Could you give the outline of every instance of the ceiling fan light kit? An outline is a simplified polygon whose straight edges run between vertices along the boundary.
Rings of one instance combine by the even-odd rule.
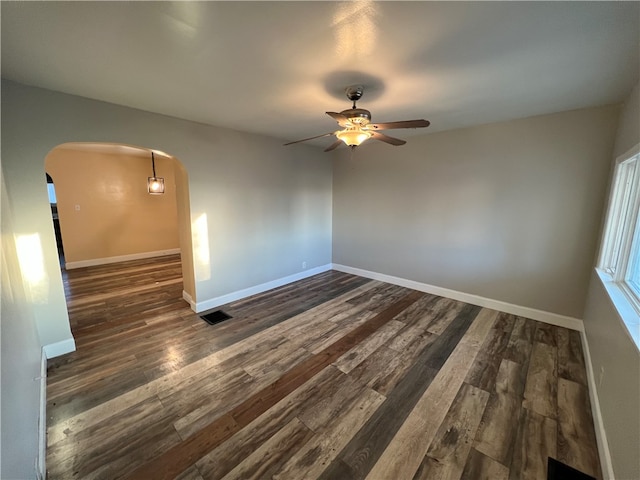
[[[372,136],[372,132],[366,131],[356,127],[357,128],[347,128],[347,129],[335,132],[336,137],[346,144],[346,145],[354,147],[359,145]]]
[[[284,144],[285,146],[327,136],[335,135],[338,140],[328,147],[325,152],[330,151],[338,147],[342,142],[348,146],[354,148],[371,138],[396,146],[403,145],[406,141],[382,134],[377,131],[404,128],[424,128],[429,126],[430,122],[423,119],[371,124],[371,114],[369,110],[357,108],[356,101],[360,99],[364,92],[364,87],[360,85],[355,85],[346,88],[345,92],[348,99],[353,102],[352,107],[339,113],[335,112],[325,112],[335,120],[342,129],[332,132]]]

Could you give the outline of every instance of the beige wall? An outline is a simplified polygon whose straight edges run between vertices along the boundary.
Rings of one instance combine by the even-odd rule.
[[[603,205],[610,158],[616,127],[617,107],[602,107],[561,113],[414,137],[402,148],[372,142],[355,151],[353,157],[345,151],[334,159],[334,187],[333,257],[335,263],[402,278],[520,306],[573,317],[582,318]]]
[[[640,460],[638,453],[640,442],[640,352],[628,333],[625,326],[608,296],[597,274],[593,271],[584,316],[584,324],[589,346],[593,370],[599,381],[602,371],[601,383],[596,385],[605,430],[609,445],[614,473],[616,479],[640,479]],[[640,142],[640,84],[638,84],[625,102],[620,118],[611,167],[616,157],[623,154]]]
[[[114,154],[92,149],[88,146],[78,145],[68,148],[63,145],[54,149],[46,158],[45,167],[48,174],[53,178],[56,191],[58,209],[66,262],[71,263],[152,252],[160,252],[179,248],[176,202],[176,185],[174,171],[175,160],[157,154],[155,159],[156,174],[165,178],[165,193],[161,195],[150,195],[147,191],[147,177],[152,176],[150,152],[141,150],[136,154],[126,153]]]

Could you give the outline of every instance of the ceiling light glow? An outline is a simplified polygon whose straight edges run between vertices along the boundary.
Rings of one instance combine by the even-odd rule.
[[[372,136],[372,132],[366,131],[359,128],[348,128],[344,130],[335,132],[335,136],[349,146],[358,146],[368,139]]]

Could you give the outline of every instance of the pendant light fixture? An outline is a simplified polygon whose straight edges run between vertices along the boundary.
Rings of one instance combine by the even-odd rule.
[[[148,193],[154,195],[163,194],[165,190],[164,181],[164,177],[156,177],[155,166],[154,152],[152,150],[151,154],[152,160],[152,168],[153,176],[148,178]]]

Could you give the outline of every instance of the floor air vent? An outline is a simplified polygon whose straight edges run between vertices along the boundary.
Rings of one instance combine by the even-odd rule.
[[[596,480],[595,478],[577,470],[559,461],[549,457],[548,460],[548,473],[547,480]]]
[[[231,316],[221,310],[218,310],[201,316],[201,318],[211,325],[215,325],[228,319],[232,318]]]

